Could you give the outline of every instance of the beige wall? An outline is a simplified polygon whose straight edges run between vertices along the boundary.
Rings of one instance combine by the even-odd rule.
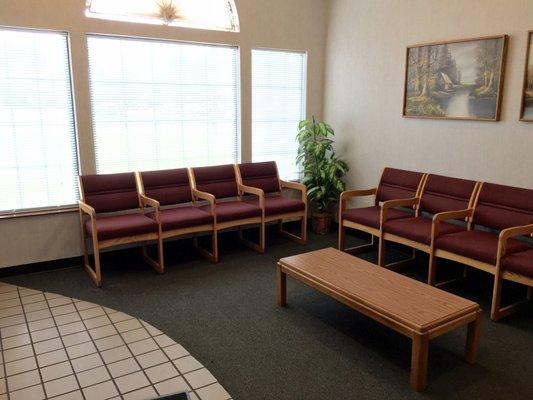
[[[331,0],[329,12],[324,103],[324,118],[336,129],[339,153],[346,158],[351,168],[348,181],[350,187],[367,187],[374,186],[384,165],[533,188],[533,123],[518,122],[526,49],[527,31],[533,29],[533,1],[526,0]],[[500,122],[485,122],[406,119],[401,118],[406,45],[445,40],[494,35],[509,34],[509,47]]]
[[[307,114],[322,115],[323,68],[325,47],[327,1],[320,0],[236,0],[240,21],[241,33],[219,32],[96,20],[84,17],[84,0],[1,0],[0,5],[0,25],[53,29],[68,31],[70,36],[81,168],[82,173],[92,173],[96,170],[92,140],[88,83],[88,66],[85,37],[85,33],[104,33],[214,43],[240,45],[241,65],[241,125],[242,157],[244,161],[250,160],[251,128],[251,48],[259,47],[301,50],[308,52]],[[65,214],[0,220],[0,267],[9,266],[75,256],[81,254],[77,214]]]

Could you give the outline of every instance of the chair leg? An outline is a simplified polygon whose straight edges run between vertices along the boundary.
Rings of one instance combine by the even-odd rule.
[[[155,271],[161,274],[164,273],[164,268],[163,263],[160,262],[163,258],[162,242],[159,237],[158,242],[158,256],[160,261],[158,262],[157,262],[148,254],[146,242],[142,246],[142,251],[143,257],[146,263],[150,265]]]
[[[211,236],[211,252],[210,252],[199,245],[196,233],[193,237],[193,244],[195,248],[200,254],[213,263],[218,263],[218,232],[214,229]]]
[[[259,227],[259,239],[258,243],[255,243],[245,238],[244,236],[242,227],[238,226],[238,234],[239,240],[241,243],[254,250],[261,253],[264,253],[265,249],[264,244],[264,231],[265,227],[263,226],[265,225],[262,221]]]
[[[437,260],[433,253],[433,251],[431,251],[429,259],[428,278],[428,284],[432,286],[435,286],[436,276],[437,264]]]
[[[97,287],[101,287],[102,283],[101,271],[100,262],[99,250],[97,241],[93,241],[93,252],[95,265],[94,269],[91,267],[87,255],[87,261],[84,266],[84,268],[94,282]]]
[[[343,225],[342,226],[342,221],[339,221],[338,243],[338,248],[340,251],[344,251],[345,249],[345,229]]]
[[[378,247],[378,265],[382,267],[385,265],[385,241],[383,237],[380,237]]]
[[[495,321],[499,319],[500,317],[500,310],[501,296],[502,282],[501,278],[495,276],[494,279],[493,293],[492,297],[491,312],[491,320]]]
[[[300,219],[301,231],[300,236],[298,236],[290,232],[284,230],[283,227],[283,220],[278,220],[278,230],[279,234],[291,240],[301,244],[306,244],[307,238],[307,221],[306,216],[302,216],[301,221]]]

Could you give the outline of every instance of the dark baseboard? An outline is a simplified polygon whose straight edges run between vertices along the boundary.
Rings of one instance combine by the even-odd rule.
[[[75,267],[78,267],[82,265],[82,257],[81,256],[77,257],[74,257],[27,264],[23,265],[0,268],[0,278],[18,275],[43,272],[53,270]]]

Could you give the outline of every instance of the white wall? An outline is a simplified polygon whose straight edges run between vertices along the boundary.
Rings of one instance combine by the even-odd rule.
[[[81,173],[95,173],[95,164],[89,106],[88,62],[86,48],[86,33],[103,33],[213,43],[233,44],[240,46],[241,64],[241,129],[242,161],[250,161],[251,155],[251,48],[259,47],[308,51],[307,113],[321,116],[322,110],[323,69],[325,48],[327,0],[235,0],[239,15],[241,32],[237,33],[210,31],[151,25],[105,21],[84,17],[85,0],[0,0],[0,25],[52,29],[68,31],[70,35],[81,169]],[[10,266],[76,256],[81,254],[78,217],[76,213],[0,219],[0,267]]]
[[[524,71],[527,31],[533,29],[533,1],[529,0],[331,0],[329,12],[324,103],[324,118],[336,129],[339,154],[345,158],[352,169],[348,177],[348,187],[370,187],[376,184],[383,167],[390,166],[533,188],[533,123],[518,122]],[[487,122],[402,119],[402,108],[406,45],[493,35],[509,34],[509,42],[501,118],[501,122]]]

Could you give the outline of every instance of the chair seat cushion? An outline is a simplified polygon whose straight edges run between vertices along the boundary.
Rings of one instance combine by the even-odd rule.
[[[498,246],[498,234],[484,231],[474,230],[466,231],[444,235],[436,239],[435,244],[436,248],[451,252],[460,255],[490,264],[495,265],[496,261]],[[508,240],[507,253],[509,254],[528,249],[528,245],[524,242],[514,239]]]
[[[216,203],[215,208],[216,218],[217,216],[217,222],[224,222],[256,217],[261,216],[261,209],[255,206],[244,201],[235,200],[233,201],[229,201]],[[203,210],[210,212],[210,205],[207,205],[199,207]]]
[[[162,230],[165,231],[185,228],[212,223],[213,219],[209,211],[193,206],[185,206],[179,207],[164,209],[160,211]],[[155,211],[146,215],[155,220],[156,216]]]
[[[406,218],[398,219],[386,222],[383,227],[385,232],[400,236],[404,238],[428,245],[431,245],[431,239],[432,219],[421,217],[414,217],[412,218]],[[458,232],[466,230],[466,227],[443,222],[441,222],[439,226],[439,234],[446,234]]]
[[[531,278],[533,279],[533,247],[529,250],[525,251],[517,252],[504,256],[501,261],[501,264],[504,271],[508,271]]]
[[[381,206],[370,206],[372,207],[367,207],[347,209],[342,212],[342,219],[357,223],[363,225],[378,229],[380,228],[380,220]],[[395,209],[389,209],[387,215],[387,219],[390,220],[401,218],[405,218],[413,216],[410,213]]]
[[[280,196],[265,196],[265,215],[268,216],[283,214],[301,211],[305,209],[305,204],[301,200],[290,198],[284,196],[278,195]],[[253,199],[246,200],[246,202],[255,206],[259,208],[259,200],[257,197]]]
[[[137,213],[133,214],[115,215],[111,216],[97,217],[96,222],[97,236],[99,240],[104,240],[108,239],[132,236],[158,232],[158,226],[157,222],[141,213]],[[90,220],[87,220],[85,226],[88,234],[92,236],[92,225]]]

